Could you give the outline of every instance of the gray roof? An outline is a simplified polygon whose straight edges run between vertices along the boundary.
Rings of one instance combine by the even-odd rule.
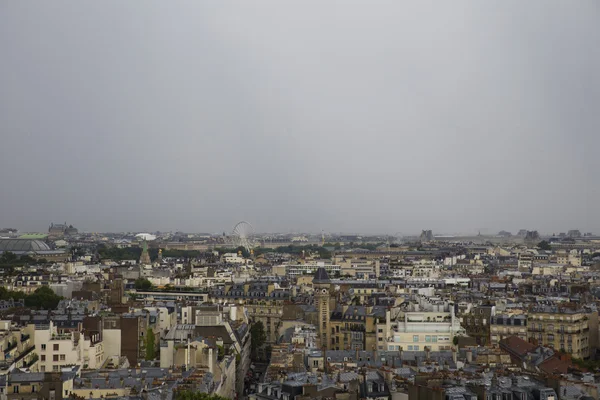
[[[12,383],[29,382],[43,382],[44,380],[44,373],[12,373],[9,377],[9,381]]]
[[[0,251],[21,252],[30,252],[47,251],[51,251],[51,248],[44,242],[40,240],[22,239],[0,239]]]
[[[313,279],[313,283],[329,283],[330,279],[327,272],[324,267],[319,267],[316,272]]]

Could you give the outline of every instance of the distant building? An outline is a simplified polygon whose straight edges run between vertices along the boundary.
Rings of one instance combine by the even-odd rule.
[[[143,265],[150,265],[151,263],[150,255],[149,255],[147,243],[147,242],[145,238],[142,243],[142,251],[139,262]]]
[[[69,258],[69,254],[63,250],[53,250],[44,242],[39,240],[23,239],[0,239],[0,254],[6,252],[10,252],[20,256],[26,255],[38,259],[45,259],[49,261],[67,261]]]
[[[432,230],[423,230],[420,236],[420,241],[425,242],[429,242],[434,240],[434,236]]]
[[[524,239],[526,240],[524,241],[529,241],[533,242],[538,241],[540,240],[540,236],[538,232],[538,231],[533,230],[535,231],[527,231],[527,232]]]
[[[64,224],[57,224],[51,223],[48,230],[49,236],[54,237],[61,237],[78,234],[78,229],[73,227],[73,225],[69,225],[65,222]]]

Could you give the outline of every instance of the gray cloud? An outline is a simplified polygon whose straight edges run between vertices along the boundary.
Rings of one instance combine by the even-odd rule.
[[[239,219],[250,220],[259,231],[307,230],[311,231],[414,232],[425,227],[441,232],[534,228],[550,233],[571,228],[600,231],[593,200],[598,199],[600,162],[594,151],[600,144],[600,8],[596,1],[512,1],[495,4],[475,1],[437,2],[358,1],[160,2],[3,2],[0,6],[0,182],[0,225],[40,231],[51,221],[67,220],[86,230],[160,230],[225,231]]]

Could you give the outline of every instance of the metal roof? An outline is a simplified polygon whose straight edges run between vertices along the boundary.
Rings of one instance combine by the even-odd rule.
[[[22,252],[44,252],[51,251],[51,248],[44,242],[40,240],[26,239],[0,239],[0,252],[6,251],[15,252],[13,253]]]

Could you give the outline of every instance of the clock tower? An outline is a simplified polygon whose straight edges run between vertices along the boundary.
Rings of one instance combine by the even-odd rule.
[[[330,349],[330,308],[329,304],[330,296],[330,289],[331,281],[325,269],[321,267],[317,269],[317,270],[313,279],[313,284],[315,300],[315,303],[318,315],[318,327],[320,347]]]

